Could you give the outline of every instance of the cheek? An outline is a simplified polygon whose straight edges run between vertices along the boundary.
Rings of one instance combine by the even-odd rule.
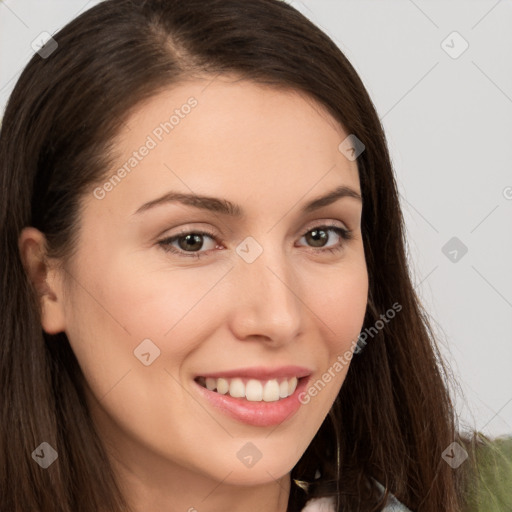
[[[353,356],[353,352],[362,328],[367,305],[368,285],[368,276],[366,267],[362,258],[343,268],[329,269],[330,275],[323,275],[321,280],[315,277],[316,283],[323,283],[323,288],[308,287],[308,299],[307,303],[315,314],[312,316],[320,333],[320,339],[324,342],[315,349],[321,363],[300,399],[301,403],[310,411],[316,411],[310,417],[315,430],[328,412],[339,391],[343,384]]]
[[[355,344],[362,328],[367,305],[368,287],[368,278],[366,266],[358,264],[354,264],[338,271],[333,271],[331,275],[322,280],[323,288],[308,287],[307,303],[312,305],[312,309],[319,318],[317,324],[321,328],[330,360],[342,353]]]
[[[366,267],[358,264],[347,268],[345,272],[339,274],[339,278],[333,279],[324,294],[317,294],[316,298],[320,309],[325,313],[321,316],[324,321],[323,337],[326,351],[325,365],[321,370],[320,381],[311,394],[321,391],[326,404],[330,406],[342,385],[348,371],[352,358],[354,349],[362,328],[367,305],[368,285],[368,279]]]
[[[132,262],[115,261],[112,257],[110,267],[106,263],[83,266],[79,285],[74,287],[70,298],[69,327],[65,330],[92,394],[98,399],[106,398],[102,403],[129,431],[135,424],[140,432],[147,432],[152,429],[150,422],[155,422],[154,411],[161,410],[162,431],[169,428],[177,411],[191,407],[179,383],[188,356],[207,339],[223,317],[219,312],[219,304],[222,300],[222,286],[214,287],[226,273],[226,269],[209,267],[197,268],[192,271],[180,270],[140,270],[144,267]],[[159,401],[164,389],[165,395],[173,397],[173,405],[168,405],[164,415]],[[202,411],[193,411],[199,422],[204,420]],[[135,409],[127,411],[124,404],[131,404]],[[123,390],[128,390],[127,395],[123,397]],[[152,394],[151,399],[144,395]]]
[[[168,357],[168,363],[177,367],[188,354],[206,338],[221,320],[219,313],[219,303],[228,304],[222,297],[222,285],[218,287],[226,273],[226,269],[219,265],[185,269],[169,268],[150,269],[141,272],[141,266],[131,264],[124,267],[119,266],[109,277],[109,285],[104,288],[105,301],[112,305],[113,314],[120,319],[130,332],[132,341],[136,344],[147,338],[151,339]]]
[[[80,264],[75,266],[71,287],[67,290],[66,313],[66,333],[88,383],[98,399],[108,393],[119,379],[130,371],[130,379],[147,369],[133,351],[146,339],[154,340],[155,346],[150,345],[151,359],[165,349],[161,342],[162,336],[176,321],[178,316],[183,316],[180,306],[180,301],[176,300],[176,291],[161,279],[156,279],[156,272],[152,275],[127,265],[113,255],[102,259],[101,254],[97,253],[81,258]],[[156,372],[146,372],[145,378],[152,379]]]
[[[187,345],[187,336],[174,336],[188,326],[194,327],[201,318],[204,322],[205,311],[213,310],[210,303],[218,300],[213,287],[225,273],[225,269],[209,267],[190,269],[151,268],[135,259],[124,261],[120,259],[116,261],[112,258],[107,265],[97,263],[92,267],[82,267],[80,279],[86,286],[77,286],[73,292],[71,315],[73,324],[82,325],[84,332],[80,337],[98,341],[102,339],[124,344],[125,348],[132,349],[144,339],[149,338],[164,344],[163,348],[179,351]],[[172,345],[166,347],[167,341],[174,337]]]
[[[164,453],[172,453],[186,463],[185,448],[176,449],[175,439],[181,439],[180,447],[186,447],[194,443],[187,438],[197,433],[176,420],[186,412],[193,424],[204,425],[204,412],[186,393],[178,381],[179,375],[176,370],[183,362],[198,336],[193,329],[194,319],[187,314],[211,286],[207,284],[191,291],[188,285],[190,277],[184,276],[177,280],[177,272],[168,272],[168,280],[162,279],[162,272],[153,274],[114,264],[109,267],[100,265],[82,266],[82,273],[69,293],[66,333],[92,395],[88,394],[90,409],[106,436],[114,424],[121,427],[121,432],[128,433],[142,443]],[[144,342],[144,353],[149,353],[150,364],[144,365],[142,352],[138,350],[142,341],[150,339],[154,345]],[[177,323],[176,334],[171,330],[168,336],[163,336]],[[215,428],[211,421],[207,426]],[[161,436],[154,433],[170,433]]]

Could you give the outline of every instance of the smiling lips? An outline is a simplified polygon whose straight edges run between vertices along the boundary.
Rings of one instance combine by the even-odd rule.
[[[203,374],[195,379],[198,384],[210,391],[235,398],[241,398],[251,402],[275,402],[289,397],[294,394],[300,380],[304,377],[311,375],[312,371],[308,368],[290,365],[277,368],[255,367],[221,372],[214,374]]]
[[[277,368],[255,367],[200,375],[195,378],[196,388],[200,395],[217,410],[241,422],[260,427],[274,426],[292,418],[302,405],[298,397],[305,389],[314,370],[303,367],[295,366],[284,366]]]
[[[224,395],[227,394],[234,398],[244,398],[249,401],[256,402],[262,401],[271,402],[286,398],[293,394],[297,386],[298,380],[295,376],[290,378],[272,379],[264,381],[255,379],[246,379],[240,377],[229,379],[223,378],[201,377],[196,381],[207,389]]]

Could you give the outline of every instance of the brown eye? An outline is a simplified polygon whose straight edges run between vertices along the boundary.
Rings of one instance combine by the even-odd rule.
[[[303,237],[311,247],[319,249],[319,252],[325,251],[334,252],[341,250],[345,246],[345,242],[353,238],[352,232],[351,231],[336,225],[325,225],[315,227],[304,233]],[[329,232],[334,232],[342,241],[331,246],[326,245],[330,239]]]
[[[308,242],[312,242],[310,244],[316,247],[321,247],[325,245],[329,238],[328,233],[327,235],[327,230],[321,229],[315,229],[310,231],[305,235],[307,240],[309,238]]]
[[[184,232],[157,242],[166,251],[178,254],[178,255],[188,257],[194,257],[198,258],[206,254],[209,250],[201,251],[203,247],[205,238],[210,238],[214,243],[214,248],[216,244],[215,235],[212,233],[200,231],[192,231],[188,232]],[[178,248],[174,245],[177,241]]]
[[[201,248],[203,244],[202,235],[196,234],[190,234],[177,238],[178,244],[182,250],[191,250],[193,251]]]

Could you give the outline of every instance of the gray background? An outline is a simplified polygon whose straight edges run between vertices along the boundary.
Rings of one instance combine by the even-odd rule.
[[[455,399],[464,428],[475,428],[490,436],[512,434],[512,273],[509,268],[512,261],[512,7],[511,1],[343,0],[287,0],[332,37],[359,73],[373,99],[387,135],[407,226],[408,254],[416,289],[432,317],[442,351],[462,386]],[[0,114],[22,69],[32,54],[31,42],[43,31],[53,34],[76,15],[99,2],[80,0],[4,0],[0,5]]]

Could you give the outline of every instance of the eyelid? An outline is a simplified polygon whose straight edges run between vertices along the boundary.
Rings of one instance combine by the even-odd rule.
[[[171,244],[178,239],[187,235],[194,234],[202,236],[208,236],[218,244],[221,243],[220,236],[214,233],[213,230],[201,228],[196,229],[185,227],[178,232],[170,236],[168,236],[158,241],[158,245],[160,245],[164,251],[176,254],[178,257],[193,258],[198,259],[207,255],[215,249],[193,252],[184,251],[174,248]],[[300,239],[315,229],[325,229],[326,231],[333,230],[344,240],[338,244],[322,248],[309,247],[309,250],[317,254],[340,251],[345,247],[346,243],[353,238],[353,231],[347,227],[339,224],[338,221],[329,220],[329,221],[316,220],[301,231]]]
[[[178,239],[190,234],[195,234],[203,236],[207,236],[218,243],[219,236],[215,234],[212,230],[201,228],[196,229],[190,228],[182,228],[180,231],[170,236],[167,236],[157,242],[160,247],[166,252],[175,254],[179,257],[192,258],[198,259],[209,254],[210,251],[187,252],[174,248],[171,244]]]
[[[341,224],[337,221],[330,220],[324,221],[320,220],[319,222],[318,220],[306,225],[308,226],[302,231],[302,236],[303,236],[313,229],[321,227],[330,227],[344,229],[350,231],[347,225]]]

